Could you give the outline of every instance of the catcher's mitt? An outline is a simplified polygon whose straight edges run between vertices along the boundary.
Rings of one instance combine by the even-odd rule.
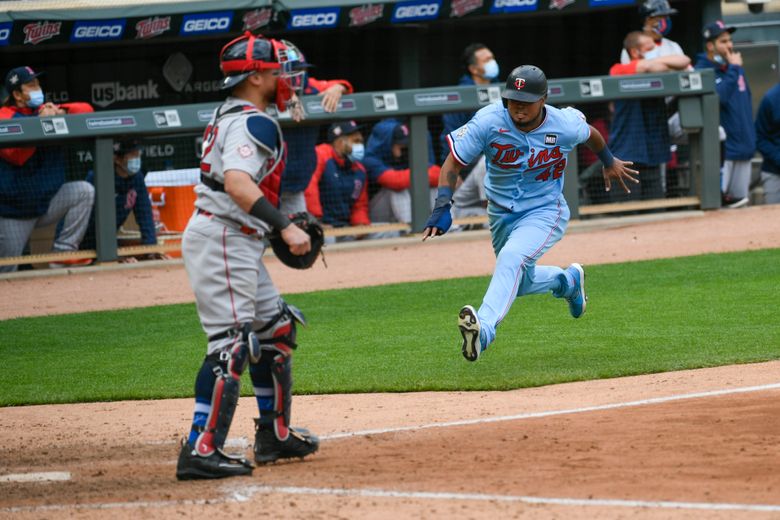
[[[311,248],[309,252],[304,255],[295,255],[291,252],[287,243],[282,239],[281,234],[278,230],[274,230],[269,234],[268,239],[275,254],[281,262],[290,267],[298,269],[307,269],[312,266],[322,251],[324,243],[324,231],[321,225],[316,218],[307,212],[300,212],[289,216],[291,221],[310,236],[311,244]]]

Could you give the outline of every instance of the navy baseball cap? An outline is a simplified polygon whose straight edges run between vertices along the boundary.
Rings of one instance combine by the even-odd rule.
[[[21,90],[23,84],[28,83],[37,77],[43,74],[43,72],[36,72],[31,68],[27,66],[22,66],[10,70],[7,74],[5,80],[5,89],[9,94],[15,90]]]
[[[392,139],[393,144],[407,145],[409,141],[409,131],[408,127],[404,124],[400,124],[394,128],[393,132]]]
[[[142,145],[139,140],[130,138],[131,139],[127,139],[115,141],[113,147],[115,155],[125,155],[134,151],[142,149]]]
[[[360,130],[360,126],[353,120],[348,121],[336,122],[329,126],[327,133],[327,138],[329,142],[332,142],[339,137],[352,134]]]
[[[704,26],[703,32],[703,36],[705,40],[709,41],[715,39],[725,32],[733,33],[736,31],[736,27],[731,26],[727,26],[720,20],[715,21]]]

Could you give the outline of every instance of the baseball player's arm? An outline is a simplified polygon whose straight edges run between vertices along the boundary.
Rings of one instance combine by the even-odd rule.
[[[134,179],[134,183],[138,196],[133,211],[136,221],[141,232],[142,244],[147,245],[152,245],[157,243],[155,226],[151,204],[144,180],[139,175],[135,175],[138,180]]]
[[[669,55],[647,60],[640,60],[637,64],[637,73],[657,72],[661,72],[673,70],[684,70],[689,66],[691,62],[690,58],[684,55]]]
[[[337,109],[340,99],[343,94],[348,94],[353,92],[353,87],[347,80],[337,80],[325,81],[317,80],[313,78],[308,79],[309,84],[320,91],[318,95],[322,97],[321,105],[326,112],[333,112]]]
[[[626,179],[634,183],[639,183],[639,180],[634,177],[634,175],[639,175],[639,171],[629,168],[633,163],[629,161],[623,161],[613,156],[600,132],[593,125],[588,125],[590,130],[590,135],[585,143],[599,158],[603,165],[603,174],[605,185],[605,191],[610,191],[612,180],[617,181],[628,194],[630,190],[624,182]]]
[[[247,172],[239,170],[228,170],[224,173],[225,183],[225,191],[242,210],[262,220],[280,231],[283,240],[290,246],[290,250],[293,254],[300,255],[306,254],[310,250],[311,246],[309,235],[296,226],[291,224],[290,220],[269,203],[258,186]]]
[[[443,234],[448,230],[452,222],[450,210],[452,198],[460,172],[463,167],[450,153],[445,160],[441,168],[439,177],[438,192],[433,211],[424,228],[422,240],[424,241],[431,237]]]

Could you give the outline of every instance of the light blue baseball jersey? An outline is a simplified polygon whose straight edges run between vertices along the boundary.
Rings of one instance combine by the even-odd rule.
[[[487,172],[485,179],[485,189],[488,199],[501,207],[517,212],[556,203],[562,196],[564,171],[568,154],[579,144],[584,142],[590,137],[590,130],[583,113],[573,108],[560,109],[547,105],[545,119],[539,127],[528,133],[518,130],[503,105],[496,103],[480,109],[467,124],[452,132],[447,137],[448,145],[455,160],[465,167],[483,152],[486,158]]]

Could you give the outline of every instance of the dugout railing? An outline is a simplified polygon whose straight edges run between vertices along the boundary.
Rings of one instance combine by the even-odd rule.
[[[564,191],[574,219],[609,214],[688,207],[715,209],[720,207],[719,139],[718,135],[719,111],[713,73],[707,70],[617,77],[601,76],[549,80],[548,103],[557,106],[575,106],[585,111],[592,106],[608,107],[615,100],[666,98],[675,113],[679,115],[679,127],[685,135],[685,181],[670,198],[629,202],[607,202],[580,204],[584,194],[579,178],[581,169],[576,152],[570,154],[566,169]],[[93,162],[95,194],[96,249],[75,252],[0,258],[0,265],[49,262],[65,259],[96,258],[98,262],[112,262],[123,256],[177,250],[179,245],[162,243],[150,246],[118,247],[113,180],[113,140],[133,136],[145,139],[173,138],[201,133],[218,103],[198,104],[108,111],[66,116],[0,120],[0,147],[39,146],[62,146],[77,140],[88,140]],[[475,111],[493,102],[500,102],[501,83],[489,86],[469,87],[457,86],[360,93],[343,96],[335,113],[325,113],[317,97],[304,97],[307,119],[301,124],[323,126],[337,120],[377,121],[386,117],[405,118],[410,128],[409,162],[412,171],[411,182],[412,220],[409,224],[399,223],[377,227],[335,228],[327,232],[334,236],[393,230],[420,232],[430,212],[430,194],[426,172],[428,165],[428,143],[426,133],[430,133],[439,154],[437,118],[447,112]],[[287,114],[276,114],[284,128],[294,125]],[[459,222],[463,224],[484,223],[485,217],[473,217]],[[197,156],[188,157],[191,168],[198,167]]]

